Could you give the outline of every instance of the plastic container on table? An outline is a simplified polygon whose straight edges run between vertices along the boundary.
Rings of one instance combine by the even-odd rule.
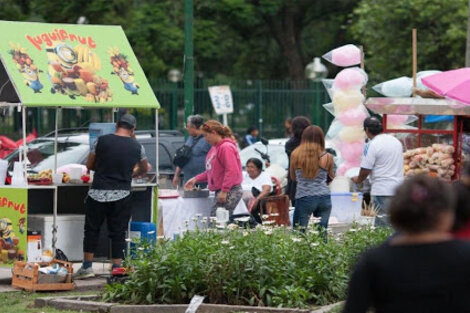
[[[338,176],[334,178],[329,187],[332,193],[346,193],[350,191],[350,178],[343,176]]]
[[[3,160],[0,159],[0,186],[5,185],[5,181],[7,173],[8,163],[7,161]]]
[[[335,193],[331,193],[332,208],[331,212],[330,217],[335,217],[339,223],[351,223],[357,221],[361,218],[361,214],[363,195],[362,193],[354,193],[350,192],[340,193]]]

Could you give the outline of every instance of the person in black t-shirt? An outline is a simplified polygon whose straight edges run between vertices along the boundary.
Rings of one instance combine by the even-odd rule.
[[[391,199],[389,210],[390,221],[398,233],[384,244],[367,252],[357,264],[350,281],[344,312],[348,313],[352,312],[357,313],[373,311],[377,313],[396,312],[404,313],[429,312],[470,312],[470,243],[453,239],[449,231],[452,227],[455,215],[453,208],[455,196],[451,186],[443,181],[425,176],[416,176],[408,180],[397,189],[396,196]]]
[[[301,141],[302,134],[305,128],[311,125],[310,120],[306,117],[302,116],[298,116],[294,118],[293,117],[291,126],[292,128],[292,137],[286,142],[285,147],[285,151],[288,156],[289,163],[287,168],[290,168],[290,158],[293,151],[300,145]],[[296,182],[291,179],[290,172],[288,169],[287,174],[287,180],[288,180],[286,188],[285,194],[289,196],[292,206],[296,207],[295,204]]]
[[[136,141],[134,133],[136,125],[136,118],[129,114],[123,114],[116,125],[116,133],[99,137],[92,148],[87,163],[87,169],[95,171],[93,182],[86,201],[86,208],[84,246],[84,260],[82,266],[74,276],[75,280],[93,277],[92,262],[98,242],[100,228],[106,218],[109,232],[109,236],[112,242],[112,268],[120,267],[124,255],[125,243],[125,234],[131,214],[130,193],[132,177],[145,174],[150,168],[143,146]]]

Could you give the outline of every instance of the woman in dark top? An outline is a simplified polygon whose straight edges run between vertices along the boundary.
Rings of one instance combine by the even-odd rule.
[[[396,195],[390,202],[389,211],[390,221],[399,233],[382,246],[369,250],[359,261],[351,278],[344,312],[367,312],[372,309],[375,313],[392,312],[409,313],[426,312],[470,312],[470,243],[453,239],[450,233],[454,219],[454,193],[450,185],[437,179],[424,176],[415,176],[407,181],[397,189]]]
[[[286,142],[285,146],[285,150],[288,156],[289,160],[289,168],[290,170],[290,162],[291,154],[300,144],[303,130],[311,125],[310,120],[306,117],[302,116],[298,116],[292,119],[292,132],[293,136]],[[293,207],[295,205],[296,183],[292,179],[289,171],[288,172],[288,178],[287,176],[288,182],[286,188],[286,193],[290,198]]]

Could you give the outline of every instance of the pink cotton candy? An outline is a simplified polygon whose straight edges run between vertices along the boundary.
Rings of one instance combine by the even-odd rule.
[[[367,114],[365,110],[361,107],[357,107],[359,108],[350,109],[342,112],[337,115],[339,116],[337,116],[341,123],[345,125],[345,126],[362,125],[363,121],[367,118]]]
[[[331,61],[335,65],[344,67],[356,65],[361,63],[361,52],[359,48],[351,44],[349,44],[332,50]]]
[[[336,172],[337,174],[337,176],[345,176],[346,172],[350,169],[352,168],[359,167],[360,165],[360,160],[355,162],[349,163],[351,162],[345,162],[339,166]]]
[[[402,125],[409,120],[407,115],[387,115],[387,123],[393,125]]]
[[[357,164],[361,159],[363,152],[364,146],[364,142],[362,141],[355,141],[357,142],[344,143],[340,144],[339,148],[340,148],[341,157],[349,164]]]
[[[362,69],[355,67],[357,68],[348,68],[343,70],[337,74],[334,80],[334,90],[343,90],[353,88],[360,88],[366,84],[367,80],[367,75]]]

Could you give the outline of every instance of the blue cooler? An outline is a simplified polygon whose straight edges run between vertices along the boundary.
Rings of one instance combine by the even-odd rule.
[[[143,243],[147,243],[156,244],[156,226],[154,223],[146,222],[131,222],[129,238],[132,239],[130,246],[130,253],[131,257],[135,257],[135,251],[136,245],[134,242],[135,240],[140,241]]]
[[[134,239],[139,239],[144,242],[148,242],[155,243],[156,241],[156,226],[154,223],[146,222],[131,222],[130,229],[130,236],[129,236],[134,242]]]

